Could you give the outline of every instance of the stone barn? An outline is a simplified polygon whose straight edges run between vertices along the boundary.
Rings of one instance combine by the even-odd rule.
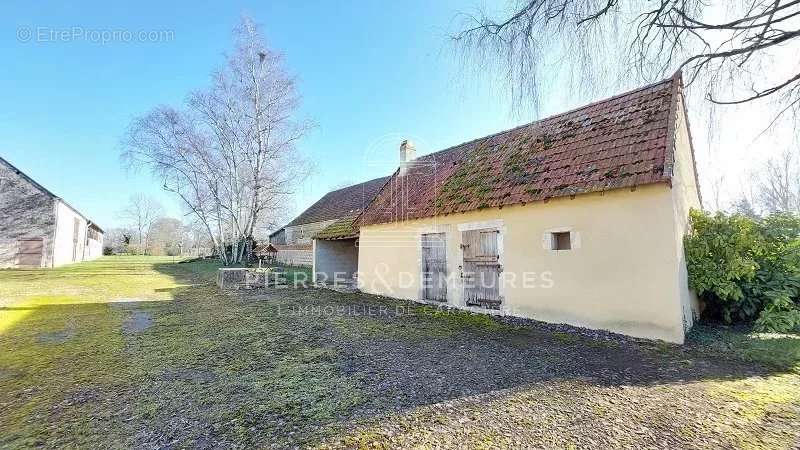
[[[5,160],[0,157],[0,268],[29,267],[55,267],[75,262],[91,260],[102,255],[103,241],[103,230],[73,207]]]

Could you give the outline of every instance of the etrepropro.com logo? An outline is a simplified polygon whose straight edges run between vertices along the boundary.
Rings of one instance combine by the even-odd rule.
[[[173,30],[141,30],[98,28],[89,28],[81,26],[63,27],[37,26],[33,27],[22,26],[17,29],[16,36],[19,42],[27,43],[84,42],[102,45],[112,43],[143,43],[168,42],[175,40],[175,34]]]

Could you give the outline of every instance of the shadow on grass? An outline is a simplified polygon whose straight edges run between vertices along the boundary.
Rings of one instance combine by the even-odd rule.
[[[282,362],[269,373],[267,384],[281,386],[273,394],[283,398],[273,409],[243,412],[242,420],[261,430],[257,417],[284,422],[288,428],[308,431],[322,424],[380,417],[422,406],[552,380],[575,380],[597,386],[680,385],[695,381],[731,381],[757,376],[768,376],[794,370],[800,358],[775,362],[754,356],[746,359],[740,353],[711,348],[697,341],[684,346],[627,338],[622,336],[541,323],[518,326],[488,316],[441,310],[408,302],[362,294],[346,294],[317,289],[276,289],[234,293],[219,297],[236,317],[246,317],[251,323],[237,322],[230,346],[245,349],[242,335],[273,343],[253,353],[239,353],[247,373],[259,372],[258,355],[268,354]],[[198,279],[186,279],[171,266],[156,267],[187,283]],[[193,289],[176,291],[176,299],[192,300]],[[302,442],[306,433],[291,434]]]
[[[154,290],[171,293],[173,300],[40,306],[0,336],[0,401],[11,412],[0,419],[0,445],[23,446],[41,441],[67,446],[105,446],[121,443],[128,446],[260,446],[269,443],[284,447],[319,442],[333,427],[363,419],[372,419],[443,401],[554,380],[574,380],[599,386],[682,384],[694,380],[732,380],[787,371],[794,360],[768,367],[730,352],[717,351],[698,341],[683,347],[536,323],[520,327],[481,315],[442,311],[411,303],[362,294],[345,294],[315,289],[283,289],[223,294],[213,285],[216,263],[205,262],[185,264],[157,263],[150,266],[184,286]],[[95,420],[103,420],[105,433],[91,431]],[[89,277],[91,271],[75,271]]]

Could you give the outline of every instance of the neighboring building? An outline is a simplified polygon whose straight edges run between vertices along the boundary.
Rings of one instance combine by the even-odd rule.
[[[354,218],[367,206],[382,187],[388,181],[389,177],[383,177],[330,192],[317,201],[288,224],[271,234],[269,241],[278,251],[276,257],[278,262],[290,265],[307,266],[312,266],[313,260],[313,248],[312,239],[314,235],[342,218]]]
[[[280,228],[274,232],[269,235],[269,243],[274,244],[285,245],[286,243],[285,232],[285,228]]]
[[[479,312],[512,315],[681,343],[693,322],[697,306],[696,297],[689,291],[683,244],[690,209],[701,205],[680,73],[673,78],[523,126],[472,141],[415,159],[411,143],[401,145],[401,166],[369,206],[349,227],[317,237],[317,258],[344,253],[346,262],[334,271],[351,271],[350,249],[342,253],[340,241],[356,241],[359,286],[364,292],[458,307]]]
[[[21,267],[55,267],[69,263],[94,259],[102,255],[103,239],[103,230],[61,199],[2,158],[0,158],[0,268]]]

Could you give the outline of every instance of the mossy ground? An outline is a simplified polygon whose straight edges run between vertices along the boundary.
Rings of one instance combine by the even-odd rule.
[[[766,336],[719,328],[698,328],[685,347],[632,341],[595,339],[554,328],[512,325],[487,316],[441,310],[378,297],[313,289],[291,289],[224,295],[211,283],[218,265],[210,260],[177,265],[172,258],[111,257],[54,270],[0,270],[0,448],[109,448],[128,447],[173,448],[326,446],[351,448],[448,447],[491,448],[526,445],[542,447],[655,446],[665,442],[682,447],[748,447],[791,448],[797,445],[800,404],[800,337],[792,335]]]

